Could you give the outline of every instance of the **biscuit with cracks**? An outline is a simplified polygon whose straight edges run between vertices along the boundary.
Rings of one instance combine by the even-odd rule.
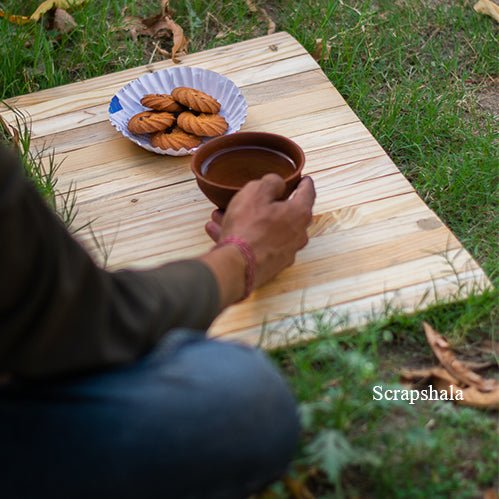
[[[186,109],[175,101],[171,95],[167,94],[147,94],[142,97],[140,103],[145,107],[147,107],[157,111],[164,111],[173,113],[176,112],[181,112]]]
[[[199,90],[187,87],[178,87],[171,91],[172,97],[179,103],[195,111],[202,113],[218,113],[221,107],[220,103],[215,99],[209,95]]]
[[[187,149],[191,149],[198,146],[201,142],[201,138],[191,134],[187,133],[176,126],[173,130],[168,130],[155,133],[151,137],[151,145],[165,150],[170,149],[179,150],[183,148]]]
[[[196,115],[190,112],[183,112],[178,116],[177,121],[178,126],[187,132],[195,135],[212,137],[222,135],[228,130],[228,125],[225,119],[221,116],[217,114],[203,114]]]
[[[175,116],[167,112],[163,112],[145,111],[132,116],[129,121],[127,126],[129,131],[134,134],[139,134],[152,133],[165,130],[173,125],[175,121]]]

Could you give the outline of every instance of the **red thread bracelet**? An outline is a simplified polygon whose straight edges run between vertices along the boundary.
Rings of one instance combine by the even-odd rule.
[[[222,241],[218,242],[215,248],[219,248],[228,245],[233,245],[237,247],[242,255],[246,263],[245,270],[245,284],[244,295],[240,301],[246,299],[250,294],[252,292],[255,280],[256,268],[256,259],[253,250],[247,242],[236,236],[227,236]]]

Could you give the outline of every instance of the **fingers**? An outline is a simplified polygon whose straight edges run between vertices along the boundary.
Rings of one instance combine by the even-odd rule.
[[[215,222],[214,221],[210,221],[205,224],[205,229],[210,238],[216,243],[220,238],[221,230],[221,226]]]
[[[296,189],[293,197],[288,201],[290,206],[296,214],[297,218],[302,220],[306,227],[309,226],[312,221],[312,209],[316,195],[314,185],[312,179],[309,177],[304,177]]]
[[[218,209],[216,210],[214,210],[211,215],[212,221],[221,226],[224,214],[224,213],[222,210]]]
[[[268,174],[258,180],[250,182],[239,192],[244,193],[251,193],[251,196],[259,201],[270,202],[280,199],[283,195],[285,190],[285,182],[278,174]]]
[[[306,209],[311,209],[314,203],[316,197],[315,188],[312,179],[306,175],[301,181],[298,185],[296,189],[293,197],[290,201],[291,204],[299,205],[308,208]]]

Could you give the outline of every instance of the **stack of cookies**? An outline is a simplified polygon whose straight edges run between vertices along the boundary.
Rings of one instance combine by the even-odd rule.
[[[134,134],[150,134],[151,146],[163,149],[169,149],[178,150],[183,148],[190,149],[198,146],[201,142],[203,137],[212,137],[222,135],[227,131],[228,125],[225,119],[219,114],[221,105],[216,99],[201,91],[186,87],[176,87],[170,94],[147,94],[142,97],[141,104],[152,110],[141,112],[131,117],[128,123],[128,130]]]

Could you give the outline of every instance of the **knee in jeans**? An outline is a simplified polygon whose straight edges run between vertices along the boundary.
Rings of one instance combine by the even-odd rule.
[[[250,415],[259,423],[258,427],[260,432],[268,431],[277,436],[281,431],[296,439],[299,431],[299,426],[295,401],[287,384],[268,358],[259,350],[233,344],[218,344],[223,357],[231,360],[226,366],[227,370],[224,384],[230,388],[223,403],[225,407],[244,416]]]

